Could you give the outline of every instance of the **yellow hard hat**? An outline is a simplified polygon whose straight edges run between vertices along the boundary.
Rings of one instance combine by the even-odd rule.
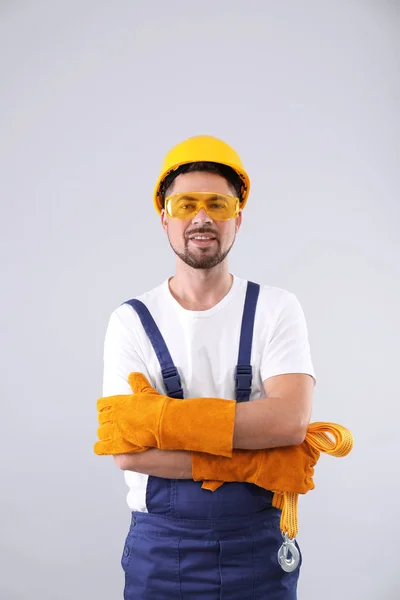
[[[195,162],[215,162],[232,168],[238,175],[242,182],[242,187],[240,208],[244,208],[248,198],[250,187],[250,180],[239,156],[233,148],[223,141],[212,136],[204,135],[199,135],[187,139],[173,147],[167,154],[163,162],[161,172],[154,190],[154,204],[157,211],[160,215],[162,208],[162,184],[164,180],[172,171],[176,170],[179,166]]]

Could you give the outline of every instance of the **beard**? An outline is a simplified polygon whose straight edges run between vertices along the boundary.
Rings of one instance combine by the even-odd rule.
[[[190,242],[189,238],[185,238],[185,245],[184,252],[178,251],[173,245],[168,234],[168,239],[171,247],[175,254],[186,264],[192,268],[197,269],[202,269],[206,270],[214,267],[223,262],[230,251],[234,243],[234,240],[228,249],[224,251],[221,250],[220,242],[217,238],[214,243],[216,247],[215,249],[196,247],[195,251],[191,251],[189,246]],[[196,233],[200,235],[209,233],[209,230],[198,230]]]

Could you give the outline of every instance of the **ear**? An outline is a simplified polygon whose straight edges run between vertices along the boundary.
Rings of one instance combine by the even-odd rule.
[[[240,209],[239,212],[238,216],[236,218],[236,234],[240,228],[242,221],[242,209]]]
[[[161,223],[163,228],[166,233],[167,231],[167,226],[168,218],[164,209],[162,209],[160,217],[161,219]]]

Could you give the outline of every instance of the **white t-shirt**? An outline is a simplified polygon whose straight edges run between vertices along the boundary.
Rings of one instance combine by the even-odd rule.
[[[170,293],[168,279],[159,286],[137,297],[146,305],[158,326],[180,375],[185,398],[194,397],[212,397],[235,399],[235,384],[234,373],[238,358],[240,334],[247,281],[233,275],[233,284],[227,295],[211,309],[200,311],[185,310]],[[255,319],[251,363],[253,367],[252,391],[250,401],[265,396],[263,381],[272,376],[288,373],[305,373],[315,377],[310,351],[307,327],[302,308],[295,294],[283,289],[262,284],[258,299]],[[124,303],[112,312],[105,337],[104,356],[103,396],[133,393],[127,379],[129,374],[134,371],[143,373],[155,389],[165,394],[159,362],[135,309]],[[130,510],[147,512],[145,499],[148,475],[125,470],[125,480],[129,488],[127,499]]]

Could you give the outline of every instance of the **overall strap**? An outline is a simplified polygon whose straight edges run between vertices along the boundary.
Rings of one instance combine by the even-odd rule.
[[[161,368],[161,372],[163,380],[168,396],[174,398],[183,399],[183,391],[180,377],[177,369],[174,364],[164,339],[150,312],[144,303],[136,299],[128,300],[123,304],[129,304],[137,313],[156,354]]]
[[[236,398],[237,402],[248,401],[250,397],[252,384],[252,376],[251,355],[254,325],[256,309],[260,288],[258,284],[248,281],[243,313],[239,347],[238,362],[235,370],[236,390]]]

